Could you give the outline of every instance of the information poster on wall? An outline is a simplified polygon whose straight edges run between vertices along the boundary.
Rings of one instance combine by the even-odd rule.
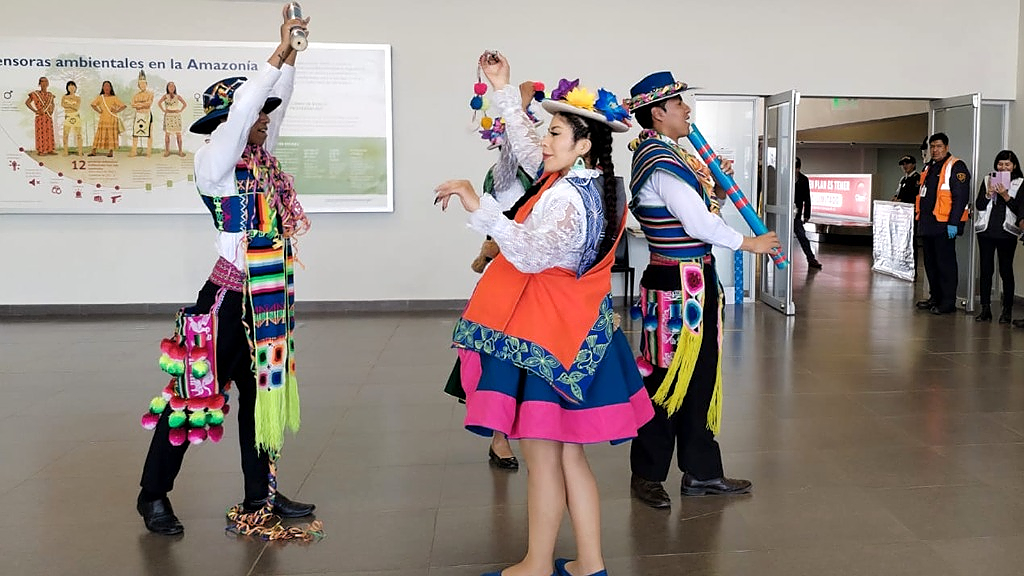
[[[821,216],[833,219],[867,222],[871,222],[872,184],[872,176],[868,174],[842,175],[816,175],[806,174],[809,181],[812,209],[812,216]]]
[[[193,179],[193,158],[206,137],[188,132],[192,122],[203,116],[202,92],[211,84],[227,77],[257,76],[276,43],[3,38],[0,48],[0,213],[204,213]],[[386,45],[312,44],[298,56],[293,96],[285,115],[275,154],[286,171],[294,175],[296,189],[307,212],[388,212],[393,210],[393,166],[390,47]]]

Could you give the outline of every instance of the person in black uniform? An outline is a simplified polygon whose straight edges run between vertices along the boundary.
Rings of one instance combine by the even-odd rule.
[[[811,202],[809,180],[801,171],[801,161],[798,156],[795,160],[796,178],[794,199],[796,208],[794,215],[793,229],[796,237],[807,259],[809,268],[822,269],[822,265],[816,258],[804,229],[804,224],[810,220],[811,212]]]
[[[898,164],[905,172],[899,183],[897,194],[893,197],[892,201],[914,204],[919,193],[920,183],[920,175],[916,168],[916,161],[914,157],[910,155],[904,155],[900,160]],[[917,222],[915,219],[913,234],[913,245],[914,267],[916,271],[919,260],[919,239]],[[926,141],[922,145],[922,150],[927,150]]]
[[[934,314],[947,314],[954,311],[958,278],[958,267],[955,245],[957,236],[962,235],[967,217],[967,208],[971,193],[970,174],[966,164],[949,153],[947,134],[937,133],[929,137],[930,160],[921,176],[921,184],[916,206],[916,213],[922,244],[925,269],[930,291],[930,298],[916,302],[917,308],[928,310]]]
[[[920,175],[916,169],[916,161],[911,155],[904,155],[900,160],[898,164],[904,170],[905,174],[900,180],[898,190],[892,201],[914,204],[919,193],[920,181]]]

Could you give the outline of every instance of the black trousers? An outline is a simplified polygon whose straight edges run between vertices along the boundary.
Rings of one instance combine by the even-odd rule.
[[[720,478],[724,475],[720,449],[714,435],[707,427],[707,417],[716,382],[718,357],[720,353],[718,342],[719,318],[718,282],[713,265],[705,265],[705,279],[704,334],[695,368],[681,409],[669,417],[665,409],[655,405],[655,417],[642,427],[631,444],[630,462],[632,473],[649,480],[662,482],[666,480],[675,451],[679,469],[701,480]],[[640,283],[650,288],[670,290],[679,288],[678,267],[650,266]],[[643,380],[648,393],[653,396],[668,371],[663,368],[655,368],[654,373]],[[656,275],[666,273],[660,269],[668,268],[676,277],[675,288],[656,281],[645,285],[644,280],[659,280]]]
[[[268,491],[269,455],[256,449],[255,430],[256,380],[251,368],[251,354],[242,321],[243,297],[239,292],[227,291],[217,316],[217,358],[218,380],[222,385],[229,381],[234,381],[233,391],[237,396],[239,442],[246,500],[259,500],[266,497]],[[189,442],[177,447],[168,442],[168,418],[170,411],[166,410],[162,415],[154,432],[144,466],[140,484],[147,499],[156,499],[164,496],[173,489],[174,482],[180,470]],[[194,308],[195,312],[208,312],[214,303],[219,287],[208,281],[200,291]],[[248,324],[253,326],[251,311],[245,311]]]
[[[998,266],[1003,289],[1002,304],[1004,310],[1012,310],[1015,288],[1013,265],[1017,239],[1007,234],[1005,238],[982,235],[978,235],[978,243],[980,259],[980,297],[982,306],[989,306],[991,302],[992,279],[995,269],[995,259],[998,254]]]
[[[958,279],[958,267],[955,246],[956,238],[951,239],[944,235],[926,235],[921,238],[925,270],[929,285],[930,293],[930,298],[940,310],[949,311],[955,308]]]
[[[794,233],[809,263],[814,262],[816,258],[811,246],[810,242],[806,234],[802,220],[798,217],[793,220],[793,227]]]

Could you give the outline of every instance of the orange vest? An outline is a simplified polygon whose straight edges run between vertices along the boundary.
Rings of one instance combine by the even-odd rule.
[[[938,222],[948,222],[952,203],[952,197],[949,182],[953,165],[960,160],[950,154],[941,167],[939,177],[933,214]],[[930,164],[925,167],[920,176],[920,192],[915,201],[915,219],[920,220],[920,199],[926,191],[926,180]],[[969,214],[969,204],[961,218],[961,222],[967,222]]]
[[[575,362],[586,337],[597,321],[602,303],[609,294],[611,286],[611,268],[614,263],[615,251],[614,246],[598,263],[580,277],[576,278],[576,272],[562,268],[550,268],[535,274],[523,273],[516,268],[500,253],[486,269],[475,290],[463,315],[463,319],[543,347],[567,370]],[[541,190],[518,210],[514,221],[523,223],[544,192],[560,178],[551,174],[541,177],[546,179]],[[622,213],[615,243],[620,241],[626,218]]]

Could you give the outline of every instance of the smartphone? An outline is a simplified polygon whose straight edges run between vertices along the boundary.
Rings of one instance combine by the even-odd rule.
[[[1001,184],[1004,188],[1008,190],[1010,186],[1010,172],[991,172],[989,178],[989,187],[994,189]]]

